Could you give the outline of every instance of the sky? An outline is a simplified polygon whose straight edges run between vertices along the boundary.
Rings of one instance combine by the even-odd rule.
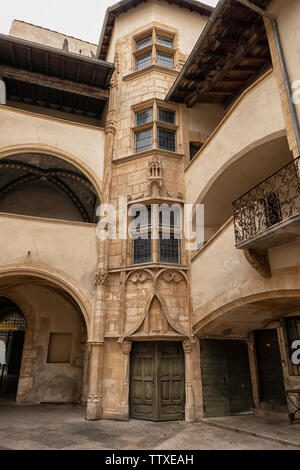
[[[17,19],[47,28],[97,44],[99,39],[106,8],[118,2],[115,0],[47,0],[9,0],[1,2],[0,25],[0,33],[8,35],[12,20]],[[217,4],[217,0],[203,0],[204,3],[214,6]]]

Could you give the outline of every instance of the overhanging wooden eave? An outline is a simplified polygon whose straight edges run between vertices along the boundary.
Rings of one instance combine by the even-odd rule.
[[[203,102],[221,104],[226,107],[232,104],[244,90],[262,75],[266,70],[272,67],[271,57],[264,24],[261,16],[234,0],[220,0],[216,8],[199,38],[187,61],[164,100],[185,103],[189,106]],[[268,5],[269,0],[253,0],[257,5],[264,8]]]
[[[39,106],[47,107],[90,117],[100,118],[106,102],[109,97],[109,85],[114,68],[113,64],[92,58],[13,37],[0,34],[0,73],[6,84],[8,101],[18,101]]]

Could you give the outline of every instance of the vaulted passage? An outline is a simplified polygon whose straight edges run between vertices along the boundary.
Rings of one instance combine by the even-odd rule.
[[[130,418],[158,421],[179,420],[184,419],[185,391],[184,356],[182,346],[180,342],[135,342],[132,347],[131,358],[130,404]]]
[[[27,153],[12,156],[9,158],[0,160],[0,212],[18,214],[39,217],[92,223],[96,221],[96,212],[98,204],[98,198],[92,184],[81,171],[69,163],[59,158],[44,154]]]
[[[16,397],[19,379],[24,341],[25,329],[25,321],[22,313],[17,305],[13,302],[3,297],[0,297],[0,399],[15,399]]]
[[[13,400],[20,404],[25,403],[33,404],[48,403],[73,403],[86,402],[87,382],[87,355],[85,354],[87,334],[86,324],[81,310],[73,297],[62,288],[50,282],[33,276],[12,276],[7,279],[1,279],[1,290],[5,291],[5,297],[0,297],[0,399]]]

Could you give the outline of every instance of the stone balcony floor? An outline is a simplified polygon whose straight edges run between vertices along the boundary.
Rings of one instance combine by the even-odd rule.
[[[300,420],[291,426],[286,417],[273,418],[258,416],[245,416],[218,418],[209,418],[197,423],[175,422],[164,422],[158,423],[134,420],[127,422],[110,421],[106,420],[91,422],[84,420],[85,410],[83,406],[59,405],[24,406],[20,405],[0,404],[0,450],[155,450],[296,450],[300,448]]]

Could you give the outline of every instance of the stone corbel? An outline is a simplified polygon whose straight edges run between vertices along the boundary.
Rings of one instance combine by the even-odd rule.
[[[100,394],[89,394],[88,397],[88,403],[94,403],[98,404],[100,401],[102,397],[102,395]]]
[[[101,268],[96,272],[95,279],[95,285],[102,285],[107,281],[108,277],[108,273],[102,268]]]
[[[251,249],[244,249],[243,252],[245,257],[247,261],[252,267],[254,269],[263,277],[266,278],[270,278],[271,276],[271,271],[269,261],[268,250],[260,250],[249,248]]]
[[[123,341],[121,345],[122,347],[123,354],[129,355],[131,351],[132,343],[131,341]]]

